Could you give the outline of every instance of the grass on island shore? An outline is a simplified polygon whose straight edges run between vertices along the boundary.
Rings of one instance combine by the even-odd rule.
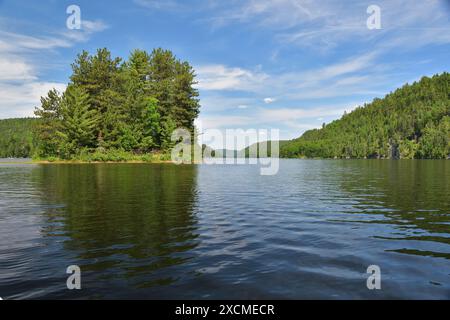
[[[72,156],[67,159],[55,157],[33,157],[32,163],[44,164],[57,163],[172,163],[170,153],[152,152],[154,153],[137,154],[120,150],[112,150],[105,152],[82,153]]]

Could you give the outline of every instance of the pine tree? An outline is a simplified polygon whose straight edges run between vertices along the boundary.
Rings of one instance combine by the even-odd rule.
[[[161,136],[162,132],[160,120],[160,115],[158,112],[158,102],[156,98],[146,98],[146,106],[143,112],[143,138],[141,143],[141,147],[146,150],[159,146],[161,143]]]
[[[112,58],[109,50],[103,48],[97,50],[96,54],[92,56],[85,51],[78,55],[76,60],[72,65],[73,74],[70,78],[71,82],[70,84],[83,89],[88,94],[90,107],[102,115],[103,119],[96,131],[97,140],[107,147],[113,146],[117,145],[117,141],[120,134],[118,122],[123,121],[124,117],[123,82],[120,73],[120,58]]]
[[[41,106],[36,108],[34,114],[41,119],[40,120],[35,129],[35,134],[38,147],[37,155],[40,156],[57,155],[61,141],[60,137],[56,134],[61,126],[61,111],[60,113],[61,96],[57,90],[53,89],[48,92],[47,97],[41,97]]]
[[[64,95],[61,104],[61,128],[57,133],[63,140],[62,157],[68,157],[79,152],[83,148],[96,148],[96,130],[99,123],[99,118],[98,111],[90,108],[89,100],[89,95],[81,88],[74,86],[69,86]]]
[[[174,143],[171,139],[173,131],[177,128],[177,126],[174,120],[169,116],[167,116],[162,120],[161,131],[161,149],[164,150],[169,150],[173,147]]]

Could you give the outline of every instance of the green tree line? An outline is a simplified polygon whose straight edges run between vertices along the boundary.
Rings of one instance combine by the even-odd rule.
[[[21,118],[17,119],[8,119],[0,120],[0,158],[23,158],[30,157],[34,151],[33,132],[33,128],[35,127],[37,120],[32,118]]]
[[[357,108],[353,112],[346,114],[340,119],[323,126],[323,128],[307,131],[299,138],[283,143],[280,149],[280,156],[285,157],[356,158],[419,158],[424,159],[429,158],[440,159],[450,157],[450,74],[446,72],[432,77],[423,77],[420,81],[405,85],[381,99],[377,98],[370,103]]]
[[[28,157],[34,155],[41,157],[73,158],[80,154],[123,152],[138,154],[169,149],[172,145],[170,135],[175,127],[184,127],[194,131],[193,123],[199,112],[198,93],[194,87],[195,75],[190,64],[180,61],[169,51],[157,49],[150,54],[140,50],[133,51],[127,61],[123,62],[118,58],[112,58],[108,50],[100,49],[93,57],[86,52],[80,54],[72,66],[73,72],[66,91],[62,93],[52,90],[46,96],[41,98],[41,106],[35,109],[38,119],[14,119],[0,120],[0,157]],[[307,131],[301,138],[280,142],[280,153],[281,157],[366,158],[446,158],[450,156],[450,73],[443,73],[402,87],[382,99],[378,98],[320,129]]]
[[[198,91],[193,87],[196,83],[194,70],[188,62],[180,61],[168,50],[156,49],[150,54],[142,50],[134,50],[126,61],[112,57],[110,52],[106,48],[97,50],[94,56],[85,51],[78,55],[72,66],[72,73],[69,84],[63,94],[51,89],[46,96],[41,98],[41,105],[35,109],[35,114],[40,120],[35,129],[36,146],[35,155],[39,157],[57,157],[63,159],[70,159],[85,154],[121,151],[136,154],[142,154],[158,151],[168,151],[172,146],[171,135],[174,129],[182,127],[194,132],[194,121],[199,113]]]

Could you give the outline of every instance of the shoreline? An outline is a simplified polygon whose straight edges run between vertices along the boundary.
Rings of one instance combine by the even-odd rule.
[[[82,160],[78,159],[70,160],[52,160],[40,159],[38,160],[22,158],[12,159],[8,162],[6,158],[0,159],[0,166],[1,165],[21,164],[26,165],[41,164],[45,165],[52,164],[174,164],[175,162],[171,160],[162,160],[158,159],[148,160],[108,160],[104,161],[94,160]],[[383,161],[420,160],[450,160],[450,159],[398,159],[382,158],[378,159],[360,158],[352,158],[348,159],[342,158],[317,158],[295,157],[290,158],[280,157],[279,160],[324,160],[335,161],[342,160],[346,161],[351,160],[376,160]],[[183,163],[186,164],[200,164],[197,162],[192,163]],[[1,161],[2,160],[6,160],[7,161]]]
[[[5,164],[22,164],[26,165],[39,164],[163,164],[173,164],[173,161],[169,160],[160,160],[150,161],[138,160],[116,161],[96,161],[74,160],[57,160],[53,161],[45,160],[30,160],[28,161],[8,161],[0,162],[0,165]]]
[[[41,160],[34,160],[29,162],[25,162],[25,163],[34,164],[159,164],[163,163],[167,164],[171,164],[174,163],[170,160],[160,160],[150,161],[138,160],[116,161],[95,161],[73,160],[59,160],[55,161]]]

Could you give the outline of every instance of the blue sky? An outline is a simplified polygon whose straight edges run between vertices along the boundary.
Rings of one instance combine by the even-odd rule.
[[[446,0],[339,1],[335,0],[199,0],[69,1],[44,0],[40,1],[0,0],[0,118],[31,116],[40,96],[53,87],[63,90],[71,72],[70,64],[82,49],[92,52],[101,47],[108,47],[115,56],[126,58],[132,49],[139,48],[150,51],[156,47],[170,48],[179,58],[189,61],[196,69],[202,107],[200,117],[203,128],[280,129],[280,138],[287,139],[297,137],[306,130],[317,127],[340,117],[343,113],[376,97],[381,97],[405,83],[417,80],[422,76],[450,70],[450,3]],[[68,30],[66,8],[72,3],[81,8],[82,29]],[[381,8],[381,29],[368,30],[366,23],[368,18],[367,7],[373,4]]]

